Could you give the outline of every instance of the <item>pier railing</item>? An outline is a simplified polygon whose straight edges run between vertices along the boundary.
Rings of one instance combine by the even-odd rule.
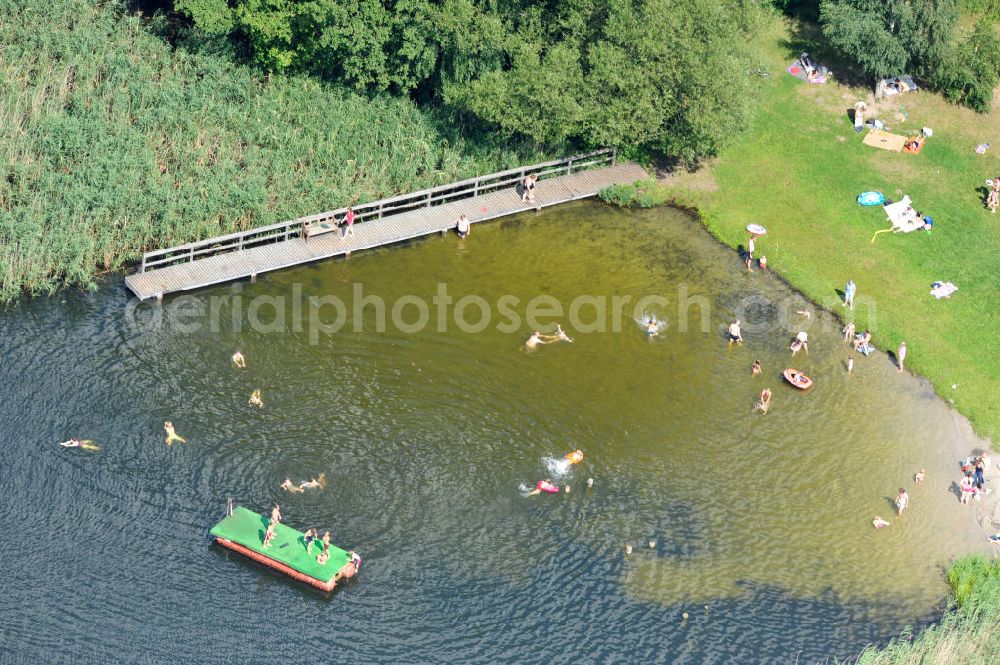
[[[612,166],[616,163],[617,152],[615,148],[606,148],[555,160],[516,168],[354,206],[355,223],[447,203],[517,186],[528,175],[536,175],[539,180],[570,174],[587,169]],[[347,207],[336,209],[265,226],[145,253],[142,258],[138,273],[197,260],[220,254],[229,253],[307,236],[307,229],[315,225],[334,225],[343,222]]]

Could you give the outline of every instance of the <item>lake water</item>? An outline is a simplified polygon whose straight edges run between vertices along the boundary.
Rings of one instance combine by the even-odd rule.
[[[677,210],[625,211],[585,202],[475,227],[465,242],[449,235],[279,273],[137,308],[116,276],[94,293],[65,292],[11,306],[0,314],[4,379],[0,392],[0,460],[5,526],[0,542],[0,650],[25,661],[256,662],[300,654],[331,662],[540,662],[803,663],[854,656],[864,645],[934,619],[948,594],[941,570],[953,556],[983,548],[983,535],[952,492],[957,452],[981,445],[923,380],[898,372],[884,354],[858,359],[852,376],[845,371],[848,350],[831,315],[816,311],[808,322],[794,312],[808,304],[771,274],[747,272],[738,258]],[[211,545],[207,533],[230,499],[263,513],[279,501],[286,524],[331,530],[334,544],[357,549],[365,559],[359,578],[327,597]],[[576,340],[525,353],[528,306],[541,293],[565,310],[536,323],[561,323]],[[648,341],[632,318],[642,296],[669,324],[659,339]],[[324,471],[328,488],[290,496],[277,487],[287,477],[299,482]],[[545,465],[577,447],[587,458],[567,475],[554,475]],[[548,476],[572,491],[524,498],[520,489]],[[793,390],[779,375],[794,365],[817,380],[809,392]],[[465,296],[463,327],[432,300],[443,287],[455,303]],[[354,317],[357,287],[386,303],[385,330],[372,303]],[[76,436],[96,439],[101,452],[62,449],[55,443]],[[745,346],[727,345],[724,329],[735,317],[744,320]],[[790,358],[789,340],[800,327],[809,332],[809,353]],[[911,509],[896,519],[890,501],[901,485],[911,492]],[[189,443],[165,446],[162,423],[169,418]],[[767,416],[750,409],[763,386],[775,391]],[[238,348],[247,356],[247,369],[235,369],[228,358]],[[309,296],[325,297],[317,319],[309,319]],[[263,391],[263,411],[246,404],[253,389]],[[893,524],[880,532],[869,525],[876,512]],[[912,473],[925,467],[929,480],[914,487]],[[755,357],[765,366],[762,377],[749,374]],[[613,296],[632,298],[614,312]],[[425,301],[428,324],[417,327]]]

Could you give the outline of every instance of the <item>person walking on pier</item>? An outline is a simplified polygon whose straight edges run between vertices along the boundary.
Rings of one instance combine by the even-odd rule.
[[[525,177],[522,182],[522,195],[521,199],[522,203],[535,202],[535,184],[538,179],[537,175],[532,174]]]
[[[352,208],[348,207],[346,210],[344,218],[344,232],[342,238],[354,235],[353,228],[353,224],[355,220],[355,214]]]

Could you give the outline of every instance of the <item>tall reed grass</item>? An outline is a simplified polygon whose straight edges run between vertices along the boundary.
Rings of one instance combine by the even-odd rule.
[[[0,0],[0,301],[10,301],[25,291],[50,292],[62,284],[92,286],[99,271],[119,269],[149,248],[198,239],[509,167],[540,157],[534,149],[498,145],[488,137],[465,141],[460,132],[407,100],[387,96],[365,97],[304,78],[264,77],[223,57],[172,46],[151,31],[147,20],[127,12],[123,0]]]
[[[858,665],[981,665],[1000,662],[1000,561],[992,561],[981,554],[958,559],[948,571],[948,578],[953,590],[953,607],[940,623],[919,633],[916,637],[906,634],[894,640],[882,649],[871,647],[865,650],[857,660]]]

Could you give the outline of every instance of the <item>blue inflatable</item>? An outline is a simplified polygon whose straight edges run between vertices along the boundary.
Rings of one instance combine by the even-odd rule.
[[[865,192],[858,195],[857,200],[858,204],[862,206],[872,206],[881,205],[884,203],[885,199],[881,192],[869,191],[870,192]]]

